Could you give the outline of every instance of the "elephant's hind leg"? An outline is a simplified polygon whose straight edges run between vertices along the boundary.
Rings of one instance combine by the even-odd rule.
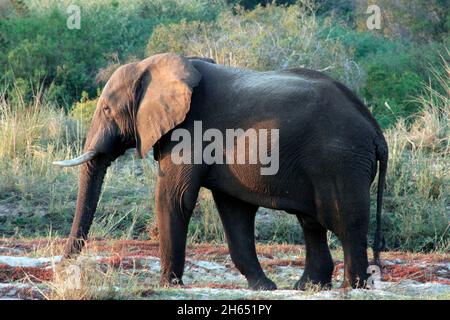
[[[318,195],[318,213],[322,220],[328,223],[327,228],[333,231],[340,240],[342,244],[344,255],[344,280],[342,287],[362,288],[366,286],[368,262],[367,251],[367,238],[370,209],[370,182],[360,178],[349,175],[349,177],[339,178],[335,182],[331,182],[323,188],[323,192]]]
[[[340,232],[337,235],[341,241],[344,253],[344,281],[341,287],[366,288],[368,275],[367,271],[369,264],[367,254],[367,239],[370,204],[367,196],[367,200],[362,203],[350,203],[345,205],[345,215],[343,215]]]
[[[256,212],[258,207],[247,203],[218,191],[213,191],[213,196],[217,206],[225,231],[228,243],[230,254],[233,261],[238,270],[246,277],[250,289],[257,290],[276,290],[276,284],[266,277],[261,267],[257,257],[254,238],[254,224]]]
[[[303,290],[307,289],[308,284],[318,285],[322,288],[331,289],[332,275],[334,266],[328,245],[326,234],[327,230],[316,221],[311,218],[299,215],[297,215],[298,218],[303,230],[306,248],[306,259],[304,272],[300,280],[295,284],[294,289]]]

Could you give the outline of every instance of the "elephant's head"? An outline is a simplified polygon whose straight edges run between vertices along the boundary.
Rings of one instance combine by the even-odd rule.
[[[140,155],[144,157],[157,141],[165,134],[183,121],[189,111],[192,92],[193,88],[199,83],[201,76],[188,59],[174,54],[167,53],[155,55],[140,62],[125,65],[116,70],[105,86],[99,99],[85,145],[83,155],[71,160],[55,161],[54,165],[71,166],[82,165],[79,181],[79,187],[76,211],[72,227],[70,239],[65,252],[66,257],[79,252],[83,245],[93,219],[99,197],[104,176],[110,163],[130,148],[136,147]]]

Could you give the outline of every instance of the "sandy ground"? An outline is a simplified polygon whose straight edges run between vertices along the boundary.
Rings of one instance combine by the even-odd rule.
[[[335,268],[333,290],[319,291],[315,288],[302,292],[290,289],[303,273],[304,261],[304,247],[296,245],[259,245],[257,249],[262,266],[269,277],[277,283],[279,290],[268,292],[246,290],[246,280],[232,264],[226,247],[203,244],[188,247],[184,279],[185,286],[176,288],[163,288],[158,285],[160,267],[158,255],[158,244],[146,241],[95,241],[90,242],[82,257],[72,263],[78,267],[88,264],[92,267],[114,273],[117,278],[129,280],[120,282],[129,285],[131,277],[136,288],[130,296],[130,289],[116,285],[112,288],[117,292],[128,291],[127,295],[120,297],[142,299],[450,299],[450,256],[443,254],[416,254],[395,252],[383,253],[383,261],[382,274],[372,290],[344,290],[339,288],[343,272],[342,252],[334,251]],[[42,299],[54,296],[51,293],[55,285],[55,271],[60,260],[63,241],[5,239],[0,241],[0,299]],[[102,285],[94,284],[100,291]]]

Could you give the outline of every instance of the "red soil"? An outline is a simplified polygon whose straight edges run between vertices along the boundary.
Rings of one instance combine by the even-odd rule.
[[[304,259],[298,259],[294,260],[290,259],[272,259],[270,260],[266,260],[260,261],[260,262],[263,267],[267,267],[282,266],[291,266],[304,267],[304,263],[305,263]]]
[[[53,277],[53,271],[50,269],[41,268],[37,267],[12,267],[5,265],[0,265],[0,282],[11,282],[13,281],[29,279],[34,282],[50,281]]]
[[[436,271],[436,267],[422,267],[415,265],[407,265],[398,264],[394,265],[384,266],[382,269],[382,278],[384,281],[397,282],[401,280],[408,279],[413,280],[424,283],[429,282],[438,282],[438,283],[450,285],[450,279],[444,279],[437,276]]]
[[[144,267],[139,259],[135,259],[132,257],[124,257],[117,255],[114,256],[100,259],[99,262],[100,264],[104,264],[113,268],[120,269],[128,270],[129,269],[141,269]]]
[[[193,285],[185,285],[184,288],[206,288],[225,289],[241,289],[243,288],[239,285],[228,284],[216,283],[211,282],[209,283],[205,283]]]

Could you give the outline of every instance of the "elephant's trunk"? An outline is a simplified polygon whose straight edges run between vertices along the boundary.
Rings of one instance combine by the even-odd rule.
[[[64,253],[64,258],[69,258],[79,253],[83,247],[93,220],[97,206],[101,190],[104,177],[107,169],[111,162],[111,160],[106,158],[106,156],[99,156],[94,159],[84,163],[81,167],[79,179],[79,188],[77,200],[76,211],[71,230],[70,237],[66,245]]]

